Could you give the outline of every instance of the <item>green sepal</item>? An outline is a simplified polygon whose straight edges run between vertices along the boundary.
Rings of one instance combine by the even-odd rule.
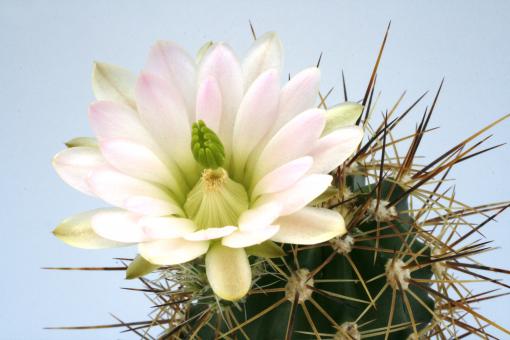
[[[323,203],[337,196],[339,192],[338,188],[337,188],[333,186],[329,186],[323,193],[313,200],[311,204],[314,205],[318,205]]]
[[[127,269],[125,278],[129,280],[138,278],[146,275],[152,272],[160,267],[160,266],[151,263],[145,259],[141,255],[137,255],[135,259],[130,263]]]
[[[281,257],[285,255],[285,253],[282,248],[275,243],[271,241],[265,241],[265,242],[245,248],[245,250],[248,256],[256,256],[266,258],[270,258]]]
[[[81,147],[85,146],[92,147],[98,147],[98,142],[96,138],[90,137],[77,137],[65,142],[65,144],[68,148],[77,147]]]
[[[192,153],[196,161],[206,168],[216,169],[222,166],[225,160],[225,155],[224,146],[215,132],[208,128],[202,120],[200,120],[192,125],[192,134],[191,147]]]
[[[363,106],[360,104],[352,102],[346,102],[330,108],[326,112],[326,125],[323,132],[323,136],[335,130],[340,128],[354,125],[361,114],[363,110]]]

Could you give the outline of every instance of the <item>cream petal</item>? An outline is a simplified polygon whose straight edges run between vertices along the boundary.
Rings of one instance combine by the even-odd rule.
[[[84,193],[90,195],[95,195],[90,189],[86,180],[91,172],[96,169],[101,168],[106,166],[106,162],[97,147],[79,146],[66,149],[55,155],[52,162],[55,169],[58,174],[67,184]]]
[[[215,294],[224,300],[233,301],[239,300],[246,295],[250,288],[251,284],[251,270],[247,255],[243,248],[230,248],[215,243],[207,253],[205,261],[207,278]]]
[[[275,68],[279,70],[282,68],[283,60],[283,47],[278,35],[274,32],[268,32],[255,40],[243,61],[242,66],[245,88],[248,88],[257,77],[268,69]]]
[[[327,189],[333,178],[329,175],[313,174],[304,177],[287,190],[272,194],[264,195],[260,197],[261,202],[279,202],[282,206],[281,216],[289,215],[301,209],[307,205]]]
[[[129,106],[135,109],[136,105],[134,98],[134,89],[136,81],[136,78],[130,71],[123,68],[105,63],[95,62],[94,64],[92,80],[92,85],[94,94],[97,100],[106,100],[121,103]]]
[[[320,70],[316,67],[310,67],[298,73],[292,77],[286,85],[282,88],[278,113],[278,118],[274,128],[279,128],[289,121],[297,115],[309,109],[316,107],[316,104],[319,92],[320,78]]]
[[[322,135],[328,134],[339,128],[355,125],[356,122],[361,115],[363,110],[363,105],[353,102],[346,102],[330,108],[326,111],[326,125]]]
[[[285,243],[307,245],[315,244],[327,241],[346,232],[345,224],[341,215],[337,212],[330,209],[306,207],[299,211],[287,216],[281,217],[275,222],[280,225],[279,233],[272,237],[273,241]]]
[[[184,239],[191,241],[202,241],[216,239],[224,237],[233,233],[238,228],[234,226],[226,226],[224,227],[218,227],[208,228],[193,232],[194,233],[189,233],[183,236]]]
[[[261,204],[257,205],[257,206],[243,212],[239,218],[239,228],[244,231],[255,230],[265,227],[269,225],[275,220],[279,217],[282,210],[281,204],[274,202],[268,202],[270,203]]]
[[[139,112],[142,121],[158,143],[162,148],[179,166],[184,173],[188,174],[195,169],[195,162],[190,151],[191,133],[191,127],[185,103],[182,97],[179,93],[175,85],[168,80],[149,74],[142,74],[139,78],[136,89],[136,94]]]
[[[234,126],[233,137],[233,157],[237,175],[242,174],[245,163],[250,153],[263,138],[273,125],[277,110],[278,105],[280,85],[279,82],[279,72],[275,69],[269,69],[256,78],[252,84],[248,89],[241,102]]]
[[[154,240],[159,239],[178,238],[195,231],[197,227],[194,222],[186,218],[169,217],[144,216],[139,220],[138,225],[142,228],[149,239]]]
[[[166,41],[158,41],[152,48],[145,66],[144,71],[166,78],[173,83],[186,103],[190,120],[194,119],[195,98],[196,88],[196,71],[195,62],[191,56],[182,48],[178,45],[172,42]]]
[[[184,263],[192,260],[206,253],[209,247],[209,241],[201,241],[199,242],[189,241],[179,238],[171,239],[159,240],[141,243],[139,244],[138,248],[140,255],[153,264],[164,265],[171,265]]]
[[[244,92],[243,85],[243,77],[240,64],[232,49],[223,43],[215,43],[208,49],[199,66],[199,83],[201,83],[207,78],[211,77],[217,80],[222,99],[222,114],[219,135],[228,155],[232,141],[232,128],[237,111]]]
[[[343,163],[347,158],[353,154],[363,137],[363,129],[357,126],[341,128],[319,139],[309,154],[313,157],[314,162],[310,172],[319,173],[328,173]]]
[[[125,209],[144,215],[154,216],[177,215],[183,215],[182,209],[172,200],[166,199],[158,199],[153,197],[143,196],[133,196],[128,198],[124,201],[124,205]]]
[[[222,101],[220,89],[217,81],[212,77],[208,77],[203,80],[199,87],[197,94],[196,107],[196,120],[203,120],[210,129],[217,133],[219,132],[222,113]]]
[[[104,238],[97,234],[92,227],[91,222],[94,215],[108,211],[114,211],[117,209],[97,209],[90,211],[84,212],[70,217],[64,220],[53,230],[53,234],[62,241],[74,247],[86,249],[98,249],[120,247],[131,245],[129,243],[119,242]]]
[[[182,211],[167,193],[155,185],[142,180],[137,179],[108,168],[93,170],[86,181],[93,193],[107,202],[118,207],[124,208],[141,213],[145,210],[150,210],[150,204],[159,204],[156,210],[160,215],[173,214],[182,214]],[[166,206],[160,204],[166,202]]]
[[[279,229],[279,225],[268,225],[268,226],[257,228],[259,229],[246,230],[242,230],[236,231],[222,239],[222,244],[229,247],[234,248],[242,248],[247,247],[264,242],[272,237],[277,233]]]
[[[252,194],[252,200],[262,194],[268,194],[288,189],[292,185],[301,178],[311,169],[314,160],[311,156],[306,156],[289,162],[277,168],[266,175],[255,185]]]
[[[178,186],[175,180],[167,166],[149,149],[142,145],[123,139],[114,139],[101,142],[101,150],[103,155],[110,164],[119,170],[129,175],[145,180],[158,183],[170,188],[175,192]]]
[[[256,167],[254,177],[254,181],[258,181],[261,177],[276,168],[290,161],[307,155],[320,136],[324,127],[325,119],[323,110],[317,109],[310,109],[298,115],[279,130],[268,143],[260,155]]]
[[[112,209],[110,210],[96,213],[92,218],[92,227],[95,232],[102,237],[114,241],[128,243],[136,243],[145,241],[149,239],[141,227],[138,223],[142,215],[137,214],[121,209]]]

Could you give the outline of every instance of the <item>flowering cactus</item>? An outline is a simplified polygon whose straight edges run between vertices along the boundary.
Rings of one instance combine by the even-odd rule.
[[[400,99],[375,129],[368,123],[374,109],[375,68],[362,101],[344,103],[329,108],[319,89],[319,67],[309,67],[280,84],[283,48],[275,33],[267,33],[256,40],[241,63],[225,43],[206,43],[194,59],[173,42],[158,42],[152,49],[145,67],[137,79],[124,69],[97,62],[92,80],[97,101],[90,106],[89,118],[97,138],[74,138],[54,159],[55,169],[65,182],[86,194],[96,196],[115,207],[82,213],[63,221],[53,233],[71,246],[94,249],[138,245],[138,255],[126,265],[126,278],[141,278],[145,292],[153,293],[156,309],[150,321],[109,325],[125,327],[144,338],[177,339],[243,338],[248,339],[404,339],[462,337],[464,332],[487,337],[486,324],[510,333],[469,306],[490,294],[476,295],[454,276],[456,271],[505,286],[473,270],[499,270],[471,262],[471,256],[488,250],[486,242],[466,240],[508,206],[507,202],[471,208],[440,189],[451,167],[486,150],[476,150],[486,140],[467,146],[495,122],[422,167],[413,162],[438,98],[438,92],[414,134],[395,140],[393,132],[403,118],[420,102],[423,96],[397,116]],[[466,218],[477,213],[485,217],[485,222],[476,226]],[[411,141],[407,152],[402,153],[401,143]],[[477,324],[465,322],[465,313],[470,314]]]

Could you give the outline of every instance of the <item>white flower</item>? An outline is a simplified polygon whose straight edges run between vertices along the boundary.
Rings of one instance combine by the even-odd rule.
[[[354,126],[339,128],[323,136],[327,117],[324,111],[316,108],[320,74],[316,67],[310,67],[293,76],[285,85],[281,86],[282,46],[276,34],[268,33],[256,40],[241,64],[230,47],[223,43],[208,44],[196,61],[177,45],[170,42],[158,42],[152,49],[145,67],[137,79],[124,69],[105,64],[95,64],[93,86],[97,101],[90,105],[89,118],[98,142],[88,139],[82,144],[76,138],[71,146],[55,156],[54,167],[63,180],[80,191],[100,198],[115,207],[80,214],[64,221],[54,232],[64,241],[74,246],[86,248],[98,248],[137,244],[140,255],[153,264],[168,265],[183,263],[205,254],[206,271],[212,290],[223,299],[235,300],[244,296],[251,286],[251,271],[244,248],[269,240],[295,244],[313,244],[326,241],[345,232],[344,219],[336,212],[307,205],[327,188],[333,178],[327,174],[350,156],[362,138],[362,130]],[[215,132],[224,151],[220,164],[197,162],[192,151],[192,134],[197,148],[208,148],[206,138],[213,138]],[[192,131],[192,125],[201,119],[213,134],[197,136],[208,131],[202,124]]]

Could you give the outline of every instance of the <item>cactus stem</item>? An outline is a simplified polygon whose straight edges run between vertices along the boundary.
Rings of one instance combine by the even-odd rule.
[[[398,214],[394,206],[388,207],[389,202],[386,200],[382,200],[372,199],[368,208],[367,213],[371,216],[378,222],[387,222],[395,219]]]
[[[388,283],[394,290],[402,288],[402,290],[407,290],[409,286],[409,281],[411,278],[411,271],[405,267],[405,263],[400,259],[391,259],[387,261],[385,267],[385,271]]]
[[[300,304],[307,300],[311,298],[313,291],[310,287],[314,287],[314,282],[313,278],[309,278],[310,271],[306,268],[302,268],[297,270],[291,274],[285,287],[287,300],[293,302],[297,293],[299,297],[298,302]]]
[[[344,322],[343,324],[338,327],[338,332],[334,335],[333,340],[359,340],[361,339],[361,335],[358,329],[358,325],[354,322]]]

